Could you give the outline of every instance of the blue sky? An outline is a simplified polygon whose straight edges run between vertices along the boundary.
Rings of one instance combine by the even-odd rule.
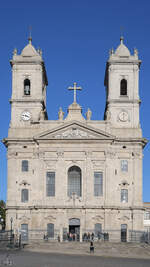
[[[146,0],[113,0],[73,0],[50,0],[36,1],[32,0],[20,1],[15,0],[11,1],[1,1],[0,8],[0,89],[1,94],[0,101],[0,123],[1,127],[0,134],[1,139],[7,136],[10,119],[10,107],[9,100],[11,96],[11,68],[9,62],[12,56],[12,51],[16,46],[19,54],[28,41],[29,30],[29,26],[32,25],[32,32],[33,44],[36,48],[40,47],[43,51],[43,56],[46,66],[49,84],[47,90],[47,107],[49,119],[58,119],[58,110],[60,106],[66,111],[68,106],[73,100],[73,92],[67,90],[68,86],[72,85],[75,80],[84,89],[78,93],[77,98],[79,103],[83,108],[84,115],[88,107],[92,110],[92,119],[102,120],[105,106],[105,92],[104,83],[105,65],[108,58],[109,49],[113,47],[114,49],[119,45],[120,33],[120,28],[123,28],[124,41],[132,53],[135,46],[138,49],[140,58],[142,62],[140,74],[140,95],[142,102],[140,112],[141,124],[143,131],[143,136],[150,140],[150,125],[149,121],[150,111],[149,107],[150,91],[149,79],[150,75],[149,69],[150,59],[150,1]],[[144,150],[143,173],[143,201],[150,201],[150,197],[149,190],[150,186],[149,169],[150,147],[148,143]],[[0,199],[6,199],[6,179],[7,175],[6,150],[2,142],[0,145]]]

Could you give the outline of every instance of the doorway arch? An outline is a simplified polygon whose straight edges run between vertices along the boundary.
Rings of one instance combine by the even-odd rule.
[[[70,218],[69,221],[69,240],[72,241],[80,241],[80,219],[78,218]]]

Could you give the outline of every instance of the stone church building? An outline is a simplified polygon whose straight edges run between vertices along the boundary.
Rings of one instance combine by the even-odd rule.
[[[143,149],[147,142],[142,136],[139,114],[140,101],[139,92],[139,71],[141,62],[138,57],[138,52],[135,48],[133,55],[124,44],[122,36],[119,45],[116,50],[111,50],[107,61],[105,74],[106,102],[104,114],[104,120],[92,120],[90,108],[87,112],[85,118],[82,114],[82,108],[76,101],[76,92],[81,89],[75,82],[69,89],[74,90],[74,101],[69,106],[66,118],[61,107],[58,113],[58,120],[48,120],[46,105],[46,88],[48,84],[46,70],[41,51],[34,48],[31,39],[19,55],[15,48],[11,62],[12,74],[11,119],[7,138],[2,141],[7,148],[8,168],[7,213],[7,229],[13,229],[24,233],[24,238],[30,238],[34,235],[38,238],[46,234],[49,239],[56,238],[59,234],[61,241],[69,233],[75,233],[81,242],[84,233],[93,232],[95,236],[108,231],[110,240],[116,237],[116,240],[129,239],[129,232],[133,230],[143,230],[143,216],[144,212],[142,194],[142,169]]]

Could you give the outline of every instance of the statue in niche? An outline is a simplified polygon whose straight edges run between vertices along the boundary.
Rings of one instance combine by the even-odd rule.
[[[92,115],[92,111],[88,108],[87,112],[86,113],[86,119],[89,120],[90,120]]]
[[[60,108],[58,114],[58,116],[59,120],[63,120],[64,114],[64,113],[61,107]]]

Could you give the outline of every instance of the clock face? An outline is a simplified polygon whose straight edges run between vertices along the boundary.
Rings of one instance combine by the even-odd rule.
[[[22,120],[27,121],[31,119],[31,115],[29,111],[24,111],[21,116]]]
[[[120,121],[124,122],[128,121],[128,113],[126,111],[122,111],[119,115],[119,117]]]

